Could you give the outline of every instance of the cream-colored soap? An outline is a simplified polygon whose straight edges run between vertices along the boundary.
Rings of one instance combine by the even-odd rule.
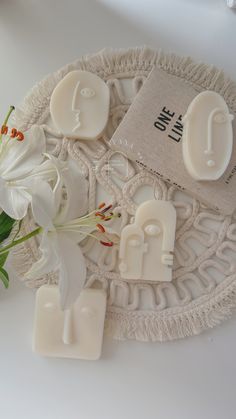
[[[120,260],[119,268],[122,279],[137,280],[143,280],[159,282],[172,280],[173,251],[174,249],[176,222],[176,212],[172,203],[168,201],[154,200],[143,202],[138,208],[133,223],[127,226],[121,231],[120,250],[119,254]]]
[[[51,116],[55,125],[60,133],[69,138],[91,140],[97,139],[101,135],[105,128],[108,121],[109,113],[110,94],[109,89],[105,82],[99,77],[91,72],[79,70],[76,70],[69,73],[58,83],[51,96],[50,107]]]
[[[233,138],[232,124],[233,116],[229,112],[228,106],[222,97],[218,93],[211,91],[204,91],[195,97],[189,106],[186,114],[183,119],[184,126],[183,135],[183,158],[185,166],[191,177],[197,180],[217,180],[223,175],[229,163],[232,154]]]
[[[104,324],[106,309],[106,291],[99,289],[84,289],[73,306],[68,310],[62,311],[60,307],[59,288],[54,285],[43,285],[37,292],[36,297],[35,316],[33,338],[33,350],[41,355],[46,356],[84,359],[89,360],[96,360],[100,358],[102,349]]]

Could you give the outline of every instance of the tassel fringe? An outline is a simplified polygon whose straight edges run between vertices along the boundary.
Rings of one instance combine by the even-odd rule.
[[[164,341],[178,339],[200,334],[208,328],[212,328],[218,325],[235,313],[236,303],[236,276],[231,278],[231,284],[222,290],[221,286],[217,286],[216,295],[204,296],[198,300],[202,301],[196,305],[196,302],[192,302],[184,310],[172,308],[166,310],[161,313],[144,311],[128,312],[112,308],[108,308],[106,320],[106,334],[118,340],[131,339],[147,342],[148,341]]]

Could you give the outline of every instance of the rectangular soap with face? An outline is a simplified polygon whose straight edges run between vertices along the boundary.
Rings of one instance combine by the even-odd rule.
[[[225,214],[230,214],[236,209],[236,146],[235,142],[236,128],[236,117],[233,121],[233,129],[234,137],[232,154],[227,168],[223,175],[217,180],[211,181],[199,181],[192,178],[184,165],[182,148],[183,138],[183,128],[182,119],[193,99],[200,93],[201,89],[176,76],[171,75],[156,67],[152,71],[132,103],[127,113],[115,132],[110,142],[111,148],[126,154],[132,160],[136,161],[139,165],[148,170],[172,185],[192,195],[204,204]],[[228,103],[230,113],[233,113]]]
[[[83,289],[80,295],[72,307],[68,310],[62,311],[60,305],[59,287],[55,285],[44,285],[37,290],[36,300],[34,328],[33,339],[33,351],[44,356],[84,359],[89,360],[96,360],[100,358],[102,349],[105,316],[106,310],[106,292],[101,289]]]

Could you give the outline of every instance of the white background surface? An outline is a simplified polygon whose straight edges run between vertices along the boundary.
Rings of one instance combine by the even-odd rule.
[[[9,419],[185,419],[236,419],[236,399],[235,395],[236,377],[235,355],[236,351],[236,316],[222,325],[197,337],[165,344],[145,344],[134,342],[117,343],[105,339],[103,358],[98,362],[92,363],[81,361],[40,358],[31,352],[31,336],[34,307],[34,293],[12,278],[10,289],[6,292],[0,287],[0,418]],[[236,12],[227,8],[224,0],[87,0],[0,0],[0,114],[3,119],[9,104],[17,104],[32,85],[46,74],[88,52],[94,52],[106,46],[117,47],[126,47],[146,44],[215,64],[223,68],[236,80]]]

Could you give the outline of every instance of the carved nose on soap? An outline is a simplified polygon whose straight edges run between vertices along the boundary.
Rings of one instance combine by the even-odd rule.
[[[74,341],[74,333],[73,314],[73,307],[66,310],[65,309],[64,316],[64,324],[62,338],[64,344],[69,345],[73,343]]]

